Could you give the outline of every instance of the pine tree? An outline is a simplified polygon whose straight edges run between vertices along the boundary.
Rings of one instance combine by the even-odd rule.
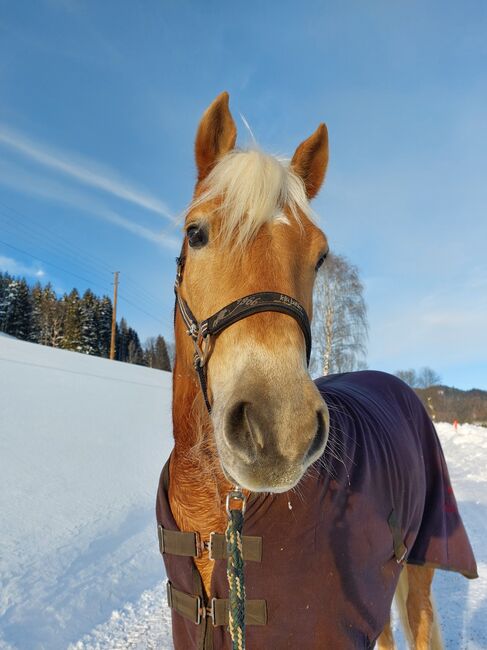
[[[43,290],[41,285],[39,282],[31,289],[31,299],[32,305],[31,322],[29,341],[36,343],[41,343],[42,319],[42,302]]]
[[[0,319],[3,331],[22,340],[28,340],[30,331],[30,326],[32,307],[29,289],[25,279],[19,280],[13,280],[10,281],[3,291],[3,298],[0,307]]]
[[[100,356],[107,358],[109,357],[111,338],[112,312],[112,302],[108,296],[104,296],[99,302],[98,309],[98,326],[99,352]]]
[[[99,299],[91,290],[87,289],[81,299],[76,289],[58,298],[50,283],[43,287],[38,283],[30,289],[25,279],[16,279],[6,273],[0,273],[0,330],[19,338],[45,345],[67,349],[108,358],[110,349],[111,337],[112,305],[110,298],[106,295]],[[122,318],[120,324],[116,323],[116,358],[121,361],[146,365],[147,354],[142,348],[137,332]],[[155,368],[165,364],[164,357],[165,343],[161,336],[154,343]]]
[[[5,331],[6,322],[8,310],[7,294],[9,286],[13,279],[11,276],[6,273],[0,273],[0,331]]]
[[[64,305],[63,314],[64,319],[63,324],[63,334],[61,344],[62,348],[79,352],[83,351],[82,346],[82,340],[81,329],[82,325],[81,310],[81,302],[77,289],[73,289],[69,294],[64,294],[62,301]]]
[[[116,334],[116,359],[124,362],[128,361],[129,330],[127,323],[124,318],[122,318],[119,325],[117,325]]]
[[[128,355],[127,362],[140,365],[144,365],[144,356],[143,351],[137,332],[133,328],[129,328],[128,333]]]
[[[152,368],[169,371],[171,370],[171,366],[168,352],[165,340],[162,336],[158,336],[147,339],[144,352],[144,361],[146,365]]]
[[[9,274],[0,272],[0,331],[4,331],[2,329],[2,311],[3,307],[2,307],[7,291],[7,289],[13,279]]]
[[[97,355],[99,350],[97,312],[98,300],[92,291],[89,289],[84,292],[80,306],[81,318],[80,351],[90,355]]]
[[[40,336],[39,343],[53,347],[59,347],[62,340],[63,322],[63,305],[58,299],[50,283],[48,283],[42,290],[42,294],[40,298]]]

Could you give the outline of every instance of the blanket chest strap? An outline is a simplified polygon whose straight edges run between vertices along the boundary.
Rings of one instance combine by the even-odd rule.
[[[208,550],[210,559],[215,560],[227,559],[227,552],[225,534],[211,532],[209,544],[202,542],[199,533],[195,532],[183,532],[166,529],[159,525],[158,527],[159,547],[161,554],[171,554],[181,556],[201,558],[204,549]],[[262,562],[262,537],[242,535],[243,560],[248,561]]]
[[[205,606],[200,596],[194,596],[181,591],[175,588],[169,580],[167,583],[167,598],[169,607],[188,620],[198,625],[207,617],[210,618],[214,626],[228,626],[229,604],[228,599],[224,599],[212,598],[209,602],[208,606]],[[267,605],[265,600],[261,599],[246,600],[245,625],[267,625]]]

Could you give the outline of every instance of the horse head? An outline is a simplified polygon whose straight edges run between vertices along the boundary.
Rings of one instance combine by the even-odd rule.
[[[185,232],[177,290],[181,309],[176,311],[176,358],[175,375],[192,372],[192,357],[196,348],[196,362],[204,376],[204,391],[210,408],[213,441],[224,473],[231,482],[253,491],[283,492],[295,486],[309,467],[322,455],[327,442],[329,418],[327,408],[308,372],[303,321],[280,310],[252,312],[230,324],[212,337],[197,329],[212,313],[228,317],[225,307],[244,297],[249,303],[263,292],[270,292],[302,312],[304,321],[312,318],[312,293],[316,273],[328,250],[327,238],[314,222],[309,202],[318,192],[323,181],[328,161],[328,139],[326,126],[322,123],[313,134],[298,146],[290,163],[269,155],[254,147],[244,150],[236,149],[236,126],[229,110],[227,93],[222,93],[206,110],[199,125],[195,146],[197,178],[193,199],[186,213]],[[193,343],[186,333],[193,329]],[[203,403],[198,390],[199,405]]]

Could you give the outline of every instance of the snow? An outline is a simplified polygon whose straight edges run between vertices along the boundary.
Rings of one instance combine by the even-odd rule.
[[[157,542],[154,510],[156,489],[161,468],[171,449],[172,437],[169,413],[171,377],[168,373],[87,356],[2,337],[0,341],[0,510],[2,514],[0,540],[0,648],[39,649],[63,649],[106,620],[126,603],[138,601],[145,590],[156,588],[164,578]]]
[[[40,346],[0,336],[0,510],[2,514],[0,536],[0,650],[112,650],[171,650],[170,614],[165,604],[164,569],[158,552],[155,528],[154,503],[159,472],[172,447],[170,419],[170,374]],[[487,649],[487,544],[487,429],[467,424],[457,427],[442,423],[437,425],[459,504],[479,565],[480,580],[469,581],[451,572],[437,572],[434,588],[446,648]],[[397,647],[405,648],[401,639]]]

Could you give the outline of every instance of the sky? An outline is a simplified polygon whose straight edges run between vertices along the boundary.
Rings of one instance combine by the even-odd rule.
[[[112,271],[120,271],[120,312],[143,338],[161,333],[171,341],[175,260],[181,241],[180,215],[190,200],[195,178],[193,146],[196,127],[203,111],[220,92],[227,90],[243,146],[250,140],[239,114],[246,118],[261,147],[268,151],[291,157],[297,145],[325,120],[330,135],[330,163],[325,185],[313,206],[334,252],[346,256],[361,272],[369,314],[368,366],[387,371],[431,365],[449,386],[487,388],[487,110],[487,4],[482,0],[429,2],[353,1],[206,2],[45,0],[13,2],[0,0],[0,269],[48,283],[59,292],[90,287],[99,294],[112,292]]]

